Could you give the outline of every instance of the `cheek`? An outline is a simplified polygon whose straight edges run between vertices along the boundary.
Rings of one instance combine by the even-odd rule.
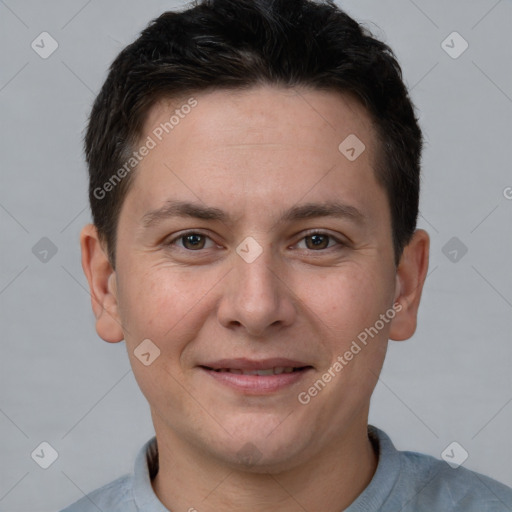
[[[340,334],[340,339],[347,340],[353,336],[357,336],[358,332],[369,326],[374,324],[375,320],[389,307],[389,301],[392,293],[389,289],[388,278],[380,268],[363,267],[356,265],[350,265],[335,272],[331,269],[328,276],[317,279],[308,280],[303,289],[301,295],[305,297],[304,301],[328,329],[334,334]]]
[[[208,293],[213,289],[218,281],[218,276],[205,274],[198,275],[197,271],[193,272],[179,271],[171,267],[158,266],[141,273],[134,271],[125,276],[123,290],[119,300],[122,323],[126,333],[126,341],[129,346],[137,345],[143,339],[148,338],[153,341],[164,351],[180,352],[184,345],[194,337],[202,322],[202,318],[207,314]]]

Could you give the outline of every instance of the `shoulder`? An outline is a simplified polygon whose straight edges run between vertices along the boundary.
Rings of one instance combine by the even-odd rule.
[[[354,512],[373,510],[381,512],[438,512],[512,512],[512,489],[497,481],[461,466],[451,467],[447,462],[425,454],[409,451],[398,451],[386,433],[373,426],[369,426],[369,435],[379,455],[379,459],[376,473],[365,491],[355,503]]]
[[[132,485],[133,475],[127,474],[91,492],[61,511],[62,512],[98,512],[98,510],[106,512],[136,512],[137,510],[132,494]]]
[[[156,435],[144,444],[137,454],[133,472],[126,474],[86,495],[77,501],[60,512],[136,512],[140,510],[165,511],[152,489],[151,478],[158,470],[158,457]]]
[[[406,510],[439,510],[455,512],[480,512],[484,510],[488,512],[503,512],[512,510],[512,489],[488,477],[467,469],[461,466],[453,468],[445,462],[428,455],[412,452],[404,451],[399,453],[400,469],[400,476],[396,484],[396,492],[403,495],[405,499]]]

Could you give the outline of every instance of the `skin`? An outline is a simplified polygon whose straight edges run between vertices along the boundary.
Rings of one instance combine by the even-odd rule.
[[[81,235],[82,262],[90,287],[98,334],[108,343],[125,340],[135,378],[148,401],[158,441],[160,470],[152,485],[161,502],[172,511],[265,511],[342,510],[352,503],[372,479],[378,460],[367,435],[369,402],[385,357],[388,339],[405,340],[414,333],[421,294],[428,267],[429,239],[427,232],[418,229],[395,267],[389,205],[384,189],[376,181],[374,169],[379,154],[374,129],[368,113],[352,97],[325,91],[258,86],[247,91],[218,91],[194,95],[199,104],[141,161],[120,212],[115,271],[93,225],[84,226]],[[198,366],[206,361],[235,357],[253,359],[285,357],[302,361],[313,367],[293,384],[272,393],[245,393],[218,382]],[[384,327],[306,406],[298,402],[298,394],[308,390],[351,345],[356,337],[396,303],[402,308]],[[171,198],[225,210],[231,222],[172,216],[144,228],[144,214],[159,208]],[[329,216],[278,222],[283,211],[298,205],[338,200],[359,210],[363,221]],[[149,111],[141,142],[161,123],[167,120],[181,103],[161,101]],[[367,148],[355,161],[349,161],[337,148],[349,134],[356,134]],[[133,353],[143,339],[151,339],[161,354],[147,367]],[[235,250],[247,236],[255,239],[263,252],[248,264]],[[196,246],[181,237],[188,229],[203,235]],[[323,232],[316,247],[312,242],[311,229]]]

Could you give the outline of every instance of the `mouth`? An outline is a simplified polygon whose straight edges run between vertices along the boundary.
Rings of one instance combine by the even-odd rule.
[[[238,359],[234,360],[221,360],[198,366],[201,369],[220,383],[247,394],[265,394],[275,392],[291,386],[301,380],[314,367],[303,362],[284,359],[271,359],[257,361],[245,359]]]

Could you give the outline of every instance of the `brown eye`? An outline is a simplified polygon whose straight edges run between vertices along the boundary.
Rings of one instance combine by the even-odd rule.
[[[311,232],[302,238],[298,245],[300,249],[304,249],[316,252],[320,252],[326,249],[333,249],[337,248],[339,249],[343,248],[345,244],[334,236],[324,232]],[[305,247],[300,245],[304,242]]]
[[[189,232],[180,235],[169,241],[167,245],[172,246],[170,247],[176,246],[180,249],[191,251],[198,251],[202,249],[209,248],[206,244],[209,239],[212,244],[213,242],[209,237],[204,234],[196,232]]]
[[[187,249],[191,249],[191,250],[204,248],[205,242],[205,237],[200,234],[189,234],[180,238],[183,242],[183,246]]]
[[[329,236],[324,234],[316,234],[310,235],[305,237],[306,243],[307,248],[315,250],[316,249],[324,249],[328,247],[329,243]],[[306,242],[310,239],[310,243]]]

